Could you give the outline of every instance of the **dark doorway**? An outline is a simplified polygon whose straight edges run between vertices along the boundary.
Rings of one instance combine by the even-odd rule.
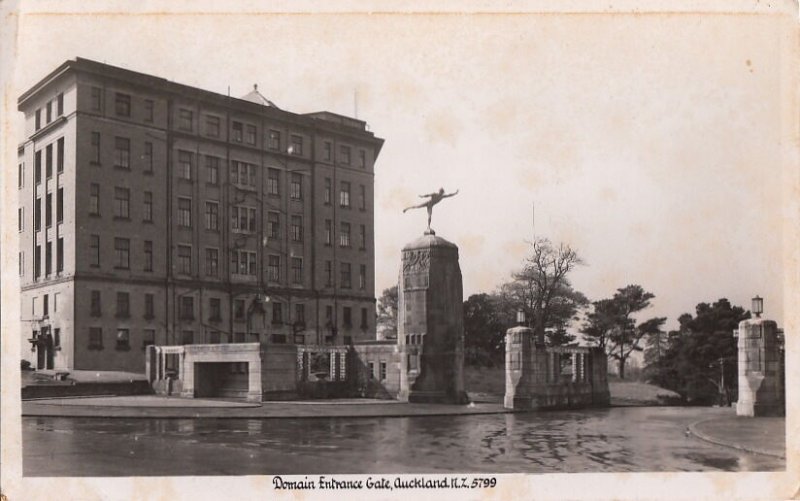
[[[36,345],[37,349],[37,369],[54,369],[54,360],[53,339],[49,327],[43,327],[40,332]]]

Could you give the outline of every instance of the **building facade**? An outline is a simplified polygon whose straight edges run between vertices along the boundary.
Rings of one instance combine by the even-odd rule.
[[[346,344],[375,338],[374,251],[374,164],[383,144],[362,121],[327,112],[299,114],[281,110],[256,90],[239,99],[171,82],[164,79],[80,58],[66,62],[18,98],[18,108],[25,116],[25,138],[18,151],[21,318],[27,347],[22,355],[36,368],[144,371],[146,346],[251,342],[302,345]]]

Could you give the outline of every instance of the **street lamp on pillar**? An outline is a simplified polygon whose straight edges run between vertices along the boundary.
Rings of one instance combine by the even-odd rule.
[[[518,309],[516,315],[516,319],[517,325],[522,326],[524,326],[526,321],[525,314],[524,310],[520,309]]]
[[[752,299],[752,311],[756,318],[760,318],[760,317],[763,312],[763,299],[757,295]]]

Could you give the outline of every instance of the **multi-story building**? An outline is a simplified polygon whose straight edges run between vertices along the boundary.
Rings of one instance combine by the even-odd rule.
[[[374,164],[383,144],[362,121],[327,112],[299,114],[281,110],[255,89],[239,99],[80,58],[63,63],[19,98],[18,109],[25,114],[25,139],[18,149],[20,264],[23,333],[30,347],[23,355],[37,368],[144,371],[146,345],[248,342],[310,344],[343,344],[375,338],[373,212]]]

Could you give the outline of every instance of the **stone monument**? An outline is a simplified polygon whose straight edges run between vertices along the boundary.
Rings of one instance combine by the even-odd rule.
[[[784,383],[783,379],[784,363],[776,322],[759,318],[745,320],[739,323],[738,332],[738,400],[736,406],[736,415],[749,417],[766,416],[785,416]]]

